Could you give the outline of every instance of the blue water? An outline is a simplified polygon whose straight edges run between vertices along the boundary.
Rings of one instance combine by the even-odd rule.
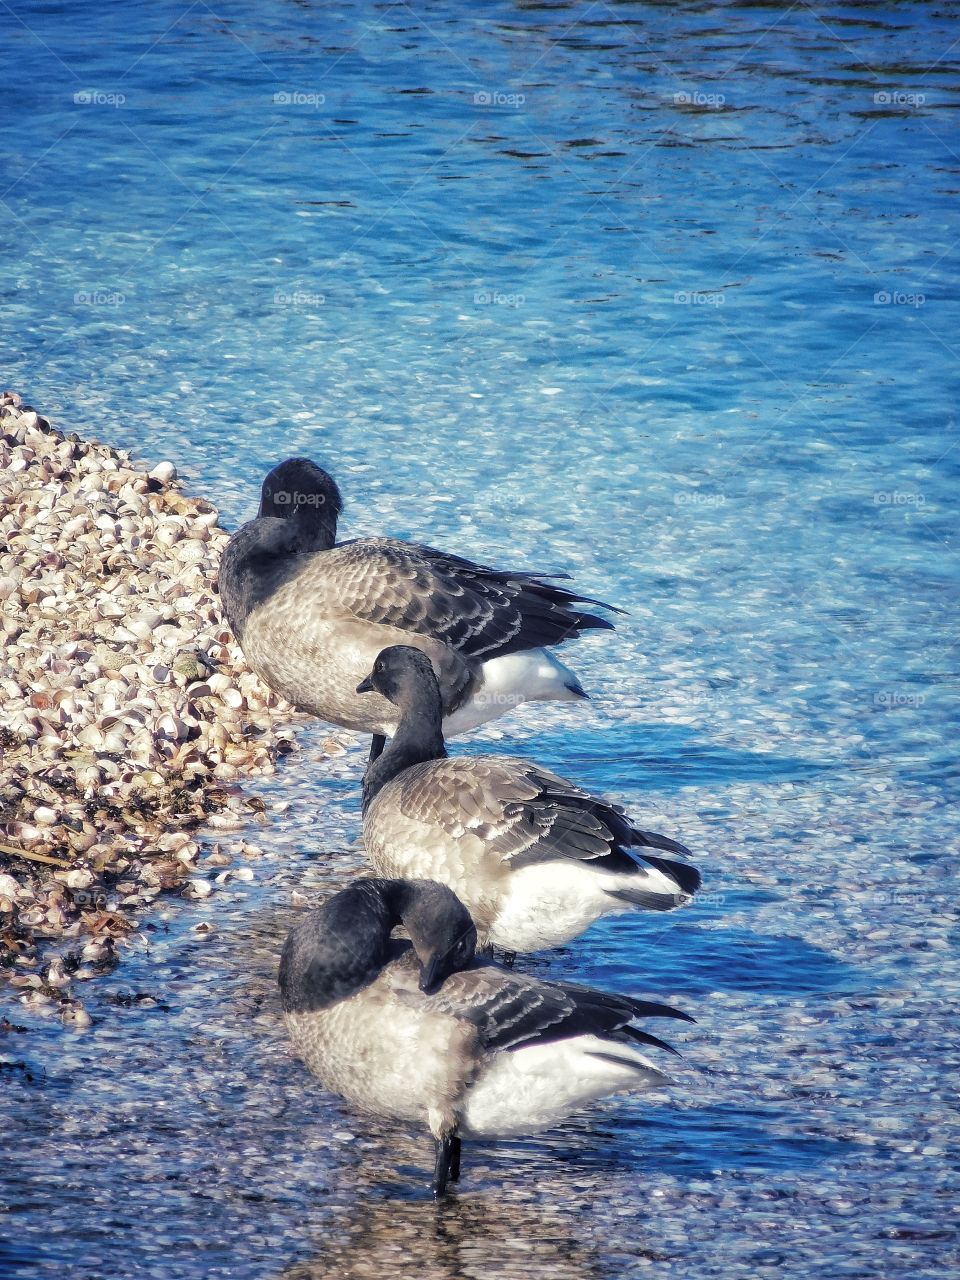
[[[595,699],[589,709],[527,708],[462,747],[523,752],[621,799],[645,822],[693,845],[706,878],[703,900],[678,916],[609,921],[534,970],[679,999],[699,1016],[667,1101],[618,1102],[547,1137],[473,1152],[457,1201],[436,1212],[424,1192],[425,1139],[360,1119],[313,1087],[285,1048],[272,984],[293,887],[317,893],[360,867],[356,786],[362,747],[324,756],[326,729],[303,726],[302,749],[264,789],[268,822],[245,835],[264,850],[254,859],[220,839],[257,877],[146,917],[120,968],[82,992],[95,1025],[77,1035],[3,998],[19,1031],[1,1043],[3,1124],[14,1150],[0,1165],[0,1198],[11,1276],[548,1275],[939,1276],[957,1251],[957,1122],[950,1080],[958,1048],[956,930],[957,494],[960,22],[945,4],[342,4],[241,0],[229,5],[14,2],[0,9],[6,64],[0,210],[5,379],[47,416],[156,461],[166,457],[234,523],[252,513],[259,477],[280,457],[302,451],[331,467],[348,498],[344,530],[415,536],[499,563],[569,570],[586,591],[630,608],[616,635],[584,641],[570,657]]]

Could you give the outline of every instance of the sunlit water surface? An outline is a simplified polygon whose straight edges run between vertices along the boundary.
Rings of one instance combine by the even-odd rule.
[[[696,1014],[670,1094],[613,1103],[547,1137],[468,1151],[462,1188],[439,1210],[426,1191],[431,1147],[425,1135],[360,1118],[318,1089],[286,1050],[274,987],[294,888],[316,897],[361,868],[357,785],[364,747],[343,733],[344,756],[324,752],[327,728],[303,724],[299,752],[264,786],[265,820],[218,842],[255,876],[146,914],[120,968],[82,990],[94,1026],[77,1034],[4,998],[17,1030],[3,1039],[2,1273],[11,1277],[628,1276],[940,1276],[957,1252],[957,1019],[955,761],[957,689],[957,388],[960,29],[946,5],[342,4],[242,0],[230,5],[12,2],[4,11],[3,296],[6,380],[49,416],[155,461],[167,457],[234,522],[252,514],[259,477],[281,456],[304,452],[332,468],[348,499],[344,530],[415,536],[502,564],[570,571],[585,591],[630,608],[616,635],[584,641],[569,656],[595,697],[589,708],[529,708],[457,748],[517,750],[620,799],[644,822],[692,845],[706,877],[702,900],[679,915],[612,920],[560,954],[526,961],[537,972],[673,999]]]

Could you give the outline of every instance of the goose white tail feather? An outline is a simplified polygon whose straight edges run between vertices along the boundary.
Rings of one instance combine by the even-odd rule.
[[[540,1131],[560,1123],[582,1107],[605,1096],[626,1092],[643,1092],[667,1086],[671,1080],[636,1049],[598,1036],[585,1035],[546,1043],[537,1043],[500,1055],[469,1092],[462,1128],[464,1136],[489,1137],[509,1137]]]
[[[639,864],[636,873],[618,874],[591,866],[590,862],[552,861],[524,867],[511,874],[507,892],[489,932],[488,941],[507,950],[534,951],[555,946],[582,933],[605,914],[637,907],[668,911],[691,900],[670,877],[658,869]]]
[[[541,700],[580,701],[587,697],[575,674],[546,649],[540,648],[489,659],[482,664],[481,672],[482,682],[473,695],[443,722],[444,736],[460,734],[498,717],[511,708],[524,702]]]

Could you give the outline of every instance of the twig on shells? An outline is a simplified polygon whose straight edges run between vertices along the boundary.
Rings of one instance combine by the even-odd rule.
[[[36,862],[55,865],[69,869],[72,864],[67,861],[51,856],[29,851],[15,846],[0,842],[0,852],[19,857]]]

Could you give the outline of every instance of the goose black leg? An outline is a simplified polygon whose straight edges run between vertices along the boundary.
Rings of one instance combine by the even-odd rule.
[[[372,737],[368,763],[373,763],[382,753],[384,749],[386,740],[384,735],[378,734],[374,734]]]
[[[435,1198],[439,1198],[445,1195],[448,1181],[456,1180],[459,1175],[459,1153],[460,1139],[454,1134],[448,1134],[436,1140],[436,1157],[435,1170],[432,1188]],[[456,1175],[452,1172],[455,1167]]]
[[[502,959],[503,966],[508,969],[512,969],[516,960],[517,952],[515,951],[504,951]]]

